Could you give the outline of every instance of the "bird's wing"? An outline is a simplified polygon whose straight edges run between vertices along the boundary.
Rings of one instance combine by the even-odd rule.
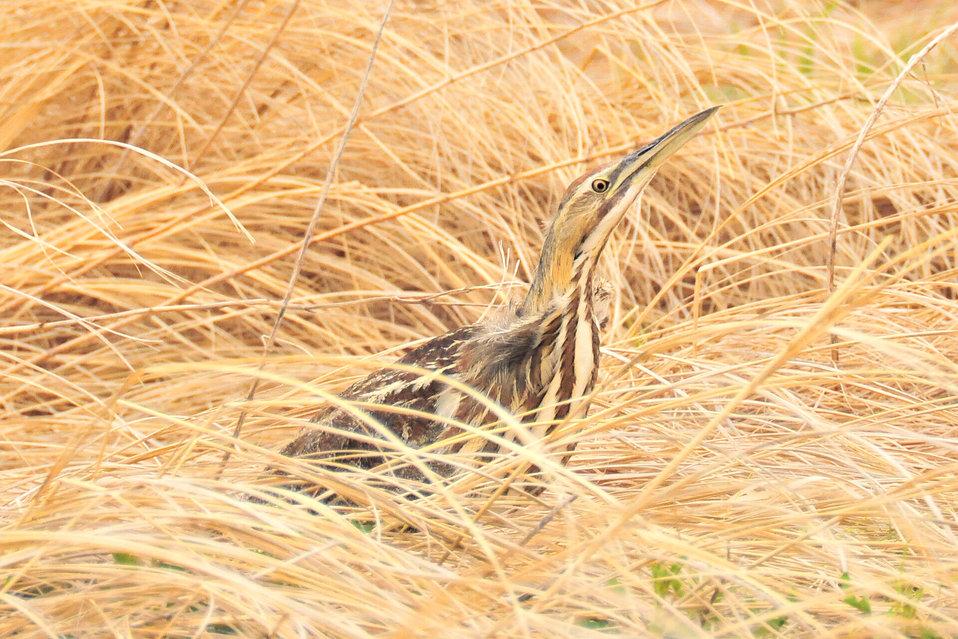
[[[427,443],[441,432],[443,426],[425,417],[416,417],[400,412],[412,410],[434,414],[445,384],[437,379],[431,379],[420,372],[387,367],[374,372],[349,387],[340,395],[344,400],[383,406],[382,411],[367,406],[362,409],[410,445],[417,448]],[[479,330],[477,326],[466,326],[431,339],[407,353],[396,363],[401,366],[441,372],[446,375],[457,375],[463,345],[475,336]],[[319,428],[306,427],[298,438],[289,444],[282,452],[287,455],[298,456],[335,451],[369,448],[346,436]],[[335,428],[381,439],[381,435],[350,412],[331,405],[321,410],[312,421]]]

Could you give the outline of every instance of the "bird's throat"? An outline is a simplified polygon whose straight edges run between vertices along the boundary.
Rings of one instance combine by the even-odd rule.
[[[574,263],[572,256],[566,253],[562,254],[548,253],[544,250],[542,258],[538,266],[525,299],[521,307],[521,315],[526,316],[542,313],[549,309],[557,299],[563,296],[574,287],[573,279]]]
[[[598,258],[605,245],[607,237],[603,239],[600,245],[579,256],[572,247],[557,248],[554,238],[549,236],[544,245],[542,254],[527,294],[519,310],[520,316],[530,316],[546,312],[555,305],[557,301],[566,297],[579,287],[585,279],[591,279],[598,262]]]

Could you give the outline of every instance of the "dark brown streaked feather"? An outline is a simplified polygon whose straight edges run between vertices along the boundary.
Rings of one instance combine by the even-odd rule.
[[[343,400],[396,407],[428,413],[435,413],[437,397],[445,385],[435,379],[423,385],[423,375],[412,371],[386,368],[373,373],[347,388],[341,395]],[[432,339],[406,354],[397,363],[455,376],[464,343],[480,330],[475,326],[466,326]],[[374,445],[320,429],[308,428],[296,439],[285,447],[281,453],[291,456],[327,456],[342,451],[378,451]],[[397,435],[408,440],[409,446],[418,447],[439,433],[434,420],[400,414],[396,411],[368,410],[369,415]],[[354,432],[368,437],[381,438],[380,434],[348,412],[338,407],[329,407],[319,412],[312,421],[333,425],[340,430]],[[373,456],[365,456],[359,466],[369,469],[381,462]],[[391,387],[395,390],[383,392]]]

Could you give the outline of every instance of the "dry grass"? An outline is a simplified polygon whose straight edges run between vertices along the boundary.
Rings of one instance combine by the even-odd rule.
[[[262,368],[261,354],[366,65],[383,4],[338,1],[6,0],[0,18],[0,370],[1,636],[260,636],[403,637],[772,636],[945,637],[958,635],[958,360],[955,246],[958,233],[958,60],[955,35],[925,57],[892,95],[849,172],[837,226],[836,293],[827,293],[828,234],[835,188],[857,134],[909,57],[958,18],[955,3],[731,2],[578,3],[397,2],[384,34],[358,123],[348,142],[282,324]],[[481,317],[488,306],[517,294],[535,263],[541,228],[566,183],[588,162],[620,151],[712,103],[727,103],[716,123],[665,167],[607,253],[605,268],[617,291],[593,413],[547,446],[557,456],[571,437],[580,444],[569,468],[552,468],[542,500],[506,494],[476,521],[496,484],[472,478],[431,499],[408,503],[375,491],[366,513],[243,498],[263,486],[266,464],[362,490],[360,475],[331,477],[275,454],[322,400],[402,346]],[[502,477],[521,460],[515,454],[488,470]],[[253,402],[242,402],[254,378],[263,380]],[[248,413],[240,440],[231,435],[242,410]]]

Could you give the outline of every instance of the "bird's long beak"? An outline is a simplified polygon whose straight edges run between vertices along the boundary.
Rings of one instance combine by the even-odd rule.
[[[636,186],[644,186],[663,162],[680,148],[702,128],[706,122],[720,107],[715,106],[694,115],[643,147],[631,153],[621,160],[614,174],[616,178],[612,187],[613,192],[627,191]]]

